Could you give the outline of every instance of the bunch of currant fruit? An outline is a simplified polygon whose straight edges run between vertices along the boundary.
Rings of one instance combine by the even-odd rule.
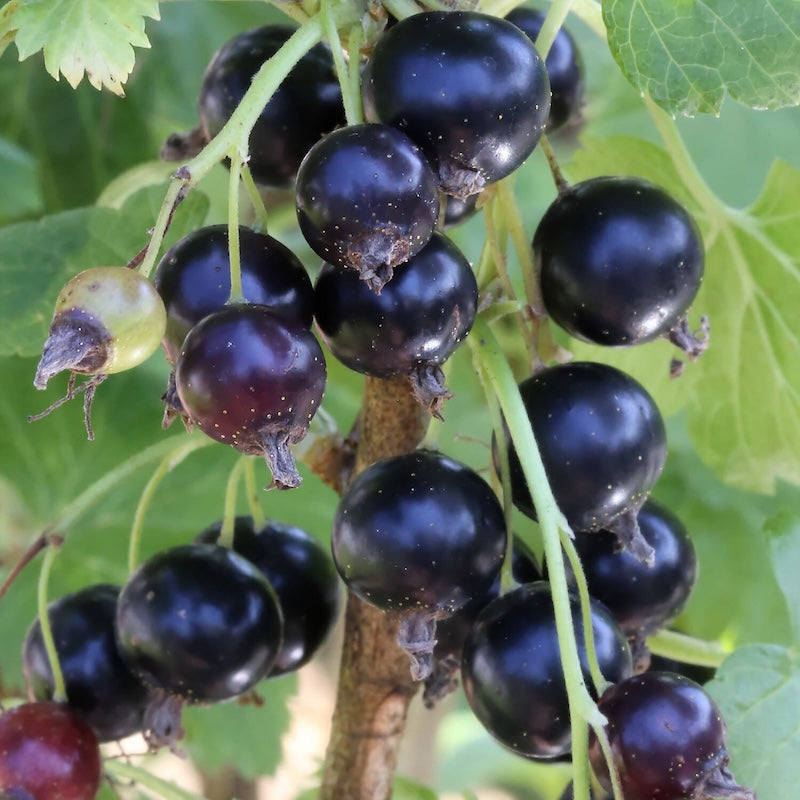
[[[437,417],[449,395],[442,366],[473,329],[481,300],[472,265],[443,231],[478,211],[485,190],[516,171],[546,133],[580,123],[584,73],[575,42],[562,30],[545,60],[533,45],[545,17],[520,7],[503,19],[473,11],[423,12],[392,22],[372,44],[360,70],[365,121],[346,119],[334,57],[326,43],[311,47],[273,94],[250,133],[248,168],[258,186],[293,189],[300,232],[322,263],[314,284],[297,256],[270,234],[237,224],[206,226],[184,237],[163,254],[152,281],[136,269],[105,267],[81,272],[61,292],[34,383],[40,389],[61,370],[71,372],[66,399],[84,391],[87,426],[94,389],[108,374],[132,368],[162,344],[170,368],[163,425],[175,419],[249,456],[264,456],[276,487],[295,488],[301,483],[291,447],[305,436],[326,390],[326,358],[311,326],[333,356],[358,374],[403,381],[424,410]],[[339,608],[339,578],[356,597],[399,618],[398,641],[430,706],[461,682],[475,716],[503,746],[528,759],[554,760],[571,757],[570,713],[548,571],[508,529],[506,511],[491,486],[474,470],[435,450],[421,449],[372,462],[345,483],[332,525],[332,560],[301,529],[241,517],[212,526],[192,542],[160,552],[136,569],[123,586],[94,585],[50,605],[47,630],[34,621],[22,653],[32,702],[0,715],[0,789],[13,796],[92,800],[102,771],[97,744],[141,731],[152,746],[176,746],[182,705],[221,702],[250,692],[258,681],[297,669],[308,661],[331,628]],[[572,362],[539,368],[517,387],[554,497],[574,537],[580,565],[570,602],[581,670],[608,722],[611,764],[596,736],[590,746],[592,766],[607,791],[616,773],[625,800],[702,800],[711,797],[753,798],[730,776],[722,717],[703,687],[671,671],[650,671],[646,639],[676,618],[689,598],[696,576],[695,552],[682,522],[650,497],[666,459],[666,427],[651,395],[629,375],[599,362]],[[571,336],[608,347],[634,346],[665,336],[694,359],[709,341],[689,331],[687,314],[702,281],[703,240],[690,214],[661,188],[631,176],[602,176],[570,186],[558,175],[558,196],[539,222],[530,250],[544,311]],[[202,80],[198,129],[168,139],[165,157],[185,159],[222,134],[257,74],[293,35],[289,26],[267,26],[235,37],[214,56]],[[538,513],[511,430],[499,424],[492,441],[493,468],[511,487],[506,503],[536,521]],[[31,741],[72,763],[71,770],[33,778]],[[592,598],[585,618],[577,593],[584,578]],[[75,374],[90,376],[76,388]]]

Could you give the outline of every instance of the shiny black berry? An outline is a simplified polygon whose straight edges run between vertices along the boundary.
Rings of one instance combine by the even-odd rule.
[[[644,561],[653,563],[652,549],[641,535],[635,518],[659,476],[666,460],[666,435],[663,419],[653,399],[641,384],[625,373],[604,363],[574,362],[548,368],[522,382],[518,388],[539,447],[548,479],[558,505],[573,530],[612,530],[618,537],[622,546]],[[515,448],[507,436],[513,503],[524,513],[536,519],[536,513]],[[500,468],[494,448],[496,466]]]
[[[361,124],[334,131],[312,147],[300,166],[296,183],[296,200],[298,220],[302,233],[313,250],[327,262],[356,270],[367,284],[378,293],[391,276],[394,268],[421,250],[429,240],[435,228],[439,212],[439,194],[435,176],[420,149],[402,132],[387,125]]]
[[[725,724],[714,701],[702,687],[687,678],[668,672],[645,672],[610,687],[600,698],[598,707],[608,720],[607,733],[625,800],[707,800],[724,797],[733,800],[755,800],[755,793],[738,785],[729,771]],[[610,789],[608,766],[594,736],[589,752],[595,773],[606,789]]]
[[[332,548],[336,568],[350,590],[382,611],[403,611],[405,627],[401,628],[402,645],[420,664],[411,659],[416,679],[426,678],[430,670],[436,620],[449,616],[473,597],[486,595],[498,575],[507,545],[503,509],[489,485],[471,469],[435,451],[419,451],[378,461],[359,474],[344,491],[333,523]]]
[[[201,228],[183,237],[164,254],[154,276],[154,284],[166,306],[167,322],[163,345],[170,364],[175,364],[183,342],[190,329],[207,315],[222,308],[229,300],[231,286],[228,233],[227,225],[218,224]],[[271,236],[240,226],[239,231],[240,265],[243,298],[246,302],[265,305],[277,313],[311,327],[313,312],[313,291],[310,278],[299,259],[283,244]]]
[[[523,585],[493,601],[481,611],[464,644],[462,663],[462,680],[466,696],[473,711],[489,732],[503,745],[518,754],[532,758],[556,758],[571,750],[568,699],[559,650],[550,587],[545,581]],[[603,675],[608,681],[616,682],[630,675],[632,670],[631,654],[624,636],[602,605],[592,602],[592,625],[598,662]],[[591,684],[585,649],[582,644],[582,622],[579,602],[575,598],[572,602],[572,612],[578,640],[581,665],[586,683]]]
[[[550,105],[550,88],[545,65],[528,37],[514,25],[499,18],[472,11],[439,12],[435,11],[412,15],[398,22],[378,40],[367,64],[362,87],[366,117],[395,126],[421,146],[437,169],[443,191],[463,199],[482,190],[485,186],[513,172],[533,150],[546,126]]]
[[[68,705],[88,722],[101,742],[123,738],[141,730],[143,717],[149,696],[147,688],[131,671],[118,652],[115,637],[115,619],[119,586],[98,583],[61,598],[49,606],[48,615],[64,680]],[[51,700],[54,692],[54,680],[38,619],[29,629],[23,645],[23,669],[30,694],[37,700]]]
[[[579,118],[584,101],[584,66],[582,57],[576,42],[569,32],[563,26],[557,32],[545,59],[545,63],[551,88],[551,102],[547,128],[548,134]],[[506,15],[505,19],[517,25],[534,43],[540,32],[546,15],[543,11],[525,6],[519,6]]]
[[[406,263],[396,268],[393,279],[377,295],[354,272],[329,265],[324,266],[315,284],[314,297],[314,313],[322,337],[334,356],[354,371],[379,377],[405,375],[410,377],[415,394],[423,405],[436,414],[448,394],[440,367],[469,333],[475,318],[478,299],[477,283],[469,262],[447,237],[437,232],[423,249]]]
[[[269,673],[269,677],[275,677],[298,669],[310,660],[329,634],[336,620],[341,603],[341,582],[329,555],[306,530],[271,520],[257,529],[252,517],[240,516],[235,519],[233,550],[255,565],[267,578],[274,590],[281,608],[284,622],[282,643],[275,662]],[[215,523],[197,537],[198,542],[216,543],[223,523]]]
[[[603,603],[626,634],[634,642],[634,650],[643,646],[646,638],[678,615],[686,605],[695,583],[697,572],[697,560],[693,545],[686,529],[678,518],[659,503],[649,499],[639,511],[637,518],[642,537],[654,550],[654,564],[648,567],[630,553],[619,549],[616,535],[608,531],[576,532],[575,543],[591,595]]]
[[[706,340],[692,338],[687,329],[686,314],[699,289],[704,271],[704,247],[697,227],[689,212],[663,189],[639,178],[598,176],[565,189],[542,216],[533,240],[534,256],[546,309],[556,323],[575,337],[593,343],[612,346],[636,345],[665,335],[692,355],[698,355]]]
[[[296,443],[304,437],[311,419],[319,407],[325,389],[326,367],[323,352],[315,337],[304,325],[280,316],[265,306],[254,304],[230,305],[207,316],[190,331],[185,340],[176,367],[176,388],[181,403],[194,424],[215,440],[228,444],[249,455],[263,455],[272,473],[273,484],[282,488],[296,487],[302,481],[288,445]]]
[[[267,103],[250,133],[248,165],[256,182],[268,186],[285,187],[290,186],[303,156],[321,136],[345,124],[344,108],[330,48],[323,43],[313,46],[294,66]],[[297,29],[286,25],[269,25],[236,35],[218,51],[209,64],[203,77],[198,104],[201,127],[207,141],[217,135],[236,109],[256,74],[265,62],[272,57]]]
[[[118,601],[116,623],[120,653],[132,671],[155,690],[159,690],[157,698],[148,709],[145,721],[145,733],[153,744],[168,743],[179,737],[179,711],[182,703],[213,703],[241,695],[270,673],[281,645],[283,622],[277,598],[270,584],[256,566],[231,550],[212,544],[191,544],[166,549],[153,556],[137,569],[122,588]]]

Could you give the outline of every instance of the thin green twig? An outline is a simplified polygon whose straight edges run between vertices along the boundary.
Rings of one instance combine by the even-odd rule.
[[[54,560],[59,551],[62,538],[50,535],[47,548],[46,548],[40,570],[37,589],[38,618],[43,642],[53,678],[53,702],[62,703],[67,701],[67,697],[65,683],[50,622],[48,608],[48,587],[50,571]]]

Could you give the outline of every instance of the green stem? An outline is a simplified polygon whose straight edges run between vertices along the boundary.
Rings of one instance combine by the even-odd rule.
[[[561,544],[569,562],[578,593],[580,605],[587,662],[596,694],[600,696],[609,684],[602,674],[597,657],[592,623],[591,606],[588,585],[572,536],[561,527]]]
[[[716,219],[722,214],[720,201],[702,178],[688,151],[672,118],[652,100],[644,96],[643,101],[676,170],[683,184],[707,216],[711,219]]]
[[[543,135],[539,141],[539,145],[546,158],[559,196],[565,193],[569,188],[569,184],[562,172],[556,156],[547,136]]]
[[[392,16],[399,20],[424,11],[412,0],[383,0],[382,4]]]
[[[219,545],[229,548],[233,548],[236,514],[236,503],[238,487],[246,463],[250,458],[246,456],[240,456],[231,470],[226,485],[223,519],[218,541]]]
[[[513,575],[513,531],[512,524],[513,504],[511,500],[510,474],[506,441],[500,408],[489,377],[481,362],[473,353],[474,365],[485,395],[493,430],[501,468],[500,475],[504,513],[507,534],[506,551],[500,575],[500,595],[504,594],[516,585],[516,581]]]
[[[254,217],[254,221],[253,226],[254,230],[264,233],[268,233],[268,214],[261,194],[252,176],[252,173],[247,165],[243,165],[241,175],[242,181],[249,197],[253,209]]]
[[[48,610],[48,583],[52,564],[59,550],[62,538],[50,535],[49,544],[45,551],[40,571],[37,590],[38,617],[43,641],[53,678],[53,691],[52,700],[57,703],[67,702],[65,683],[50,622]]]
[[[535,41],[535,46],[541,57],[545,60],[551,48],[557,34],[563,25],[570,11],[573,0],[554,0],[547,13],[544,21]]]
[[[288,2],[285,0],[268,0],[269,3],[296,22],[301,25],[309,20],[309,16],[297,2]]]
[[[351,27],[348,38],[348,73],[350,92],[356,111],[355,117],[358,122],[364,122],[361,87],[361,63],[360,50],[364,35],[362,24],[356,24]]]
[[[185,790],[170,782],[158,777],[146,769],[122,760],[109,758],[104,761],[104,771],[108,776],[121,782],[132,782],[165,800],[206,800],[201,796]]]
[[[537,444],[512,372],[490,328],[480,318],[476,323],[468,340],[475,356],[490,377],[517,453],[536,508],[542,533],[554,608],[556,626],[571,715],[577,715],[595,726],[605,722],[586,687],[579,659],[568,588],[559,535],[559,527],[562,517],[550,488]]]
[[[176,204],[188,190],[199,183],[213,167],[233,152],[247,153],[249,134],[270,98],[295,65],[323,36],[323,24],[319,15],[315,15],[300,26],[268,61],[257,72],[243,98],[223,128],[199,153],[176,172],[164,200],[145,255],[138,271],[148,277],[152,269]],[[351,25],[359,20],[364,10],[358,2],[339,5],[333,13],[337,26]]]
[[[228,195],[228,241],[230,284],[230,292],[227,304],[239,304],[245,302],[242,288],[240,254],[239,217],[239,192],[243,160],[241,151],[237,147],[231,150]]]
[[[137,269],[145,278],[149,277],[155,265],[163,238],[168,228],[176,207],[181,201],[185,195],[187,188],[184,182],[176,173],[173,177],[167,189],[166,195],[158,214],[145,255]]]
[[[256,458],[247,458],[245,461],[245,483],[247,500],[255,530],[260,530],[266,524],[266,517],[260,502],[261,493],[257,484],[255,468]]]
[[[133,572],[138,564],[144,519],[155,492],[165,476],[189,455],[196,450],[207,445],[203,438],[196,437],[188,438],[179,437],[182,441],[164,456],[146,484],[136,508],[130,534],[128,553],[128,566],[129,572]]]
[[[345,61],[341,42],[333,13],[332,0],[322,0],[322,17],[326,35],[333,57],[336,72],[342,95],[346,121],[348,125],[355,125],[363,122],[361,110],[360,94],[353,91],[350,72]],[[358,56],[356,51],[356,61]]]
[[[588,726],[586,720],[577,714],[570,702],[571,753],[573,776],[573,800],[591,800],[590,775],[588,753]]]
[[[151,463],[156,462],[169,453],[180,454],[184,448],[188,453],[214,443],[212,439],[204,436],[193,437],[190,442],[188,433],[170,437],[146,448],[128,459],[95,482],[60,511],[48,528],[53,533],[65,534],[79,517],[99,503],[102,497],[126,481],[137,470]]]
[[[705,667],[718,668],[729,654],[722,645],[717,642],[703,640],[670,630],[662,630],[647,639],[647,646],[653,654],[686,663]]]
[[[604,727],[595,727],[594,732],[601,749],[608,768],[612,786],[612,793],[614,800],[626,800],[623,793],[607,733]]]

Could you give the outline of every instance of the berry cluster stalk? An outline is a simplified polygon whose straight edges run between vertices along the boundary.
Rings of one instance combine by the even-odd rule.
[[[411,680],[408,656],[397,645],[397,620],[391,615],[373,608],[351,594],[348,598],[345,620],[345,635],[332,729],[324,766],[320,800],[387,800],[391,795],[392,779],[405,726],[408,706],[419,686]],[[431,417],[416,401],[406,380],[398,379],[387,380],[367,377],[360,420],[355,474],[377,460],[413,451],[423,439]]]

